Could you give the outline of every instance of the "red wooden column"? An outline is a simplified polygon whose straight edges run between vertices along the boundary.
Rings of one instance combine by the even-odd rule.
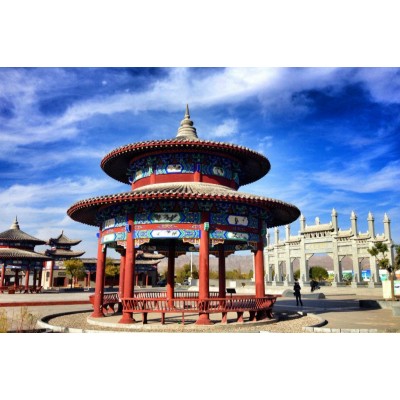
[[[33,281],[33,288],[35,291],[37,284],[36,285],[37,278],[37,272],[36,268],[34,268]]]
[[[262,232],[261,227],[261,220],[259,223],[259,230],[258,230],[260,237],[257,243],[257,247],[254,253],[254,271],[256,287],[256,297],[260,298],[265,296],[264,266],[264,244]],[[257,311],[256,315],[252,315],[249,317],[253,320],[257,320],[259,321],[264,319],[268,316],[266,310],[262,311]]]
[[[195,169],[195,171],[193,175],[193,181],[196,182],[201,182],[201,164],[197,163]]]
[[[124,288],[124,298],[132,298],[134,294],[134,285],[135,263],[135,257],[134,234],[134,220],[133,215],[128,215],[128,226],[127,239],[126,250],[125,265]],[[121,319],[120,319],[119,323],[127,324],[135,322],[132,312],[127,312],[123,310],[123,314]]]
[[[49,287],[52,288],[53,286],[53,273],[55,264],[55,260],[53,260],[51,261],[50,270],[49,283]]]
[[[168,257],[167,277],[166,290],[166,296],[168,300],[170,300],[174,298],[174,285],[175,277],[174,279],[175,261],[175,241],[171,238],[169,242]]]
[[[26,270],[25,281],[25,286],[24,293],[28,293],[29,291],[29,282],[30,270],[29,265]]]
[[[205,300],[209,298],[209,231],[208,233],[209,225],[209,212],[203,212],[201,218],[200,246],[199,259],[199,297],[200,305],[203,300],[204,307],[207,308],[208,304]],[[213,324],[209,318],[209,314],[205,312],[200,312],[198,320],[196,322],[197,325],[208,325]]]
[[[6,264],[5,259],[2,267],[1,279],[0,286],[5,286],[5,276],[6,268],[5,266]]]
[[[151,166],[150,185],[151,184],[155,184],[156,182],[156,168],[153,166]]]
[[[38,286],[39,288],[42,284],[42,277],[43,271],[43,267],[44,266],[40,267],[38,281]]]
[[[95,318],[104,317],[103,310],[104,281],[105,272],[106,254],[106,245],[103,246],[101,242],[101,229],[99,231],[98,246],[97,257],[96,274],[95,291],[94,306],[94,310],[91,316]]]
[[[85,286],[90,288],[90,271],[89,271],[86,273]]]
[[[221,244],[218,247],[218,264],[219,286],[219,297],[222,298],[226,298],[226,272],[225,259],[224,246],[225,245]],[[222,318],[221,323],[227,324],[227,312],[223,312],[222,314]],[[224,301],[221,302],[224,303]]]
[[[222,298],[226,297],[226,273],[225,260],[224,245],[220,243],[218,250],[218,264],[219,284],[219,297]]]
[[[15,269],[14,287],[16,289],[19,285],[19,270],[17,269]]]
[[[126,255],[125,250],[121,250],[120,267],[119,286],[119,297],[122,298],[123,298],[124,293],[125,273],[125,269]]]
[[[263,245],[264,244],[262,240],[257,243],[257,248],[255,252],[255,291],[256,297],[264,297],[265,295],[264,269]]]
[[[263,247],[264,249],[262,238],[257,244],[257,248],[255,252],[255,282],[256,290],[255,297],[261,298],[265,296],[264,268],[264,264]],[[268,317],[267,311],[257,311],[255,318],[257,320],[262,320]]]

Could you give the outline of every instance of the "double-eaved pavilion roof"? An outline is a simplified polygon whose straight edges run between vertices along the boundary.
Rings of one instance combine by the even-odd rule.
[[[135,260],[135,264],[140,265],[154,265],[154,266],[160,263],[162,259],[166,258],[163,254],[157,253],[150,253],[139,250],[136,253]]]
[[[237,191],[229,187],[214,183],[192,182],[170,182],[145,185],[127,192],[101,196],[79,201],[68,209],[67,214],[76,221],[97,227],[98,223],[96,216],[100,208],[116,205],[132,204],[143,201],[180,200],[187,200],[195,202],[208,200],[225,203],[236,203],[265,209],[268,213],[268,228],[288,224],[299,218],[300,212],[296,206],[282,201]],[[159,140],[135,143],[120,147],[107,154],[101,162],[101,166],[108,175],[121,182],[129,184],[127,172],[132,160],[153,155],[169,153],[190,151],[201,154],[211,153],[233,159],[238,161],[239,173],[239,186],[256,181],[268,173],[270,166],[268,159],[263,155],[245,147],[232,144],[199,139],[190,117],[188,106],[185,116],[181,123],[175,138],[166,140]]]
[[[45,254],[52,257],[56,259],[67,259],[79,257],[83,255],[86,251],[75,251],[70,249],[70,247],[80,244],[81,240],[72,240],[67,237],[62,230],[62,232],[58,237],[54,238],[50,238],[47,243],[47,244],[53,248],[45,250]]]

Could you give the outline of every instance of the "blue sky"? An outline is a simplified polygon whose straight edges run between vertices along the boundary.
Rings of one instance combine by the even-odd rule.
[[[139,141],[174,137],[184,114],[186,102],[190,107],[190,113],[200,138],[235,143],[263,153],[271,161],[271,171],[262,179],[239,190],[293,203],[301,210],[310,225],[318,215],[322,223],[329,222],[332,209],[336,209],[339,215],[339,227],[349,229],[351,210],[357,213],[359,231],[367,232],[367,217],[369,210],[374,214],[376,233],[383,233],[383,216],[386,211],[391,221],[393,239],[400,244],[400,69],[392,68],[97,68],[50,68],[0,68],[0,231],[7,230],[17,215],[22,230],[44,240],[64,232],[69,237],[83,239],[79,247],[90,257],[96,254],[96,228],[72,221],[65,212],[76,201],[94,196],[126,191],[130,188],[111,179],[100,169],[100,161],[108,152],[119,146]],[[299,225],[297,220],[292,226],[292,234],[297,234]]]
[[[101,172],[100,163],[103,156],[115,147],[140,140],[174,137],[188,102],[199,137],[241,144],[264,153],[271,161],[272,169],[264,179],[240,189],[297,204],[311,224],[318,215],[322,222],[329,222],[332,207],[338,211],[340,228],[349,228],[352,209],[358,214],[359,230],[366,232],[368,211],[374,212],[377,232],[381,234],[384,211],[391,217],[393,238],[400,243],[399,180],[399,71],[391,69],[340,68],[274,69],[223,68],[215,69],[55,69],[50,67],[135,66],[294,67],[398,67],[400,63],[398,48],[399,29],[397,3],[392,0],[355,2],[340,0],[283,0],[279,2],[223,2],[204,0],[200,3],[180,0],[160,1],[105,0],[87,1],[14,0],[0,2],[1,67],[48,67],[44,69],[0,68],[0,231],[8,229],[17,214],[22,230],[44,239],[58,234],[63,229],[68,237],[84,239],[80,246],[89,257],[96,254],[96,229],[72,221],[65,213],[72,203],[85,198],[128,190]],[[293,349],[304,346],[326,345],[325,337],[301,335],[285,336],[283,346],[265,346],[265,338],[250,336],[258,355],[276,359],[293,356]],[[209,353],[203,343],[213,352],[226,348],[225,354],[232,354],[232,342],[224,335],[215,348],[215,338],[197,337],[200,351],[196,352],[188,338],[187,344],[203,369],[209,365]],[[112,361],[132,347],[121,340],[113,345]],[[361,349],[357,355],[363,361],[366,353],[358,335],[351,349]],[[135,355],[144,348],[143,360],[153,360],[148,356],[154,340],[148,346],[134,347]],[[271,378],[278,386],[287,384],[279,370]],[[338,335],[328,343],[342,350],[344,344]],[[241,387],[236,385],[230,396],[242,395]],[[187,337],[176,336],[178,348]],[[93,339],[81,348],[87,354]],[[74,345],[78,348],[83,345],[81,335]],[[291,232],[296,235],[299,225],[295,222]],[[246,363],[254,352],[245,352]],[[273,337],[274,342],[281,340],[279,334]],[[308,359],[303,357],[302,364],[308,366]],[[249,385],[243,387],[249,397]],[[167,347],[174,338],[168,337]]]

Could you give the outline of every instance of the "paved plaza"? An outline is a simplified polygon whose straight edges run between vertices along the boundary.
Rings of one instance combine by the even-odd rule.
[[[360,307],[360,300],[377,300],[382,299],[382,289],[378,288],[372,289],[363,289],[323,287],[320,291],[311,294],[308,288],[303,289],[303,307],[297,307],[294,297],[279,297],[274,307],[275,314],[297,314],[317,317],[318,321],[323,323],[313,324],[314,327],[304,329],[305,332],[349,333],[364,332],[400,332],[400,317],[394,316],[391,309],[385,309],[377,308],[373,309]],[[0,294],[0,309],[6,310],[8,315],[15,319],[23,306],[39,319],[50,315],[74,312],[84,313],[88,316],[91,311],[92,307],[88,300],[89,292],[66,293],[46,293],[36,294]],[[132,330],[136,331],[140,329],[147,331],[154,329],[160,330],[160,325],[149,316],[149,322],[148,326],[140,324],[140,315],[137,316],[138,322]],[[101,319],[101,326],[117,327],[120,316],[116,315]],[[181,316],[177,315],[168,317],[166,326],[182,326]],[[192,325],[197,316],[189,314],[184,317],[186,325]],[[239,330],[250,323],[241,324],[242,328],[237,324],[230,322],[228,331],[234,331],[236,326]],[[92,329],[96,330],[96,322],[91,322]],[[233,314],[230,321],[234,321]],[[154,314],[154,318],[160,317]],[[215,316],[216,322],[219,316]]]

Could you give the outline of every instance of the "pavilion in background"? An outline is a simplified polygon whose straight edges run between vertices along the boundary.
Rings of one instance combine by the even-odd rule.
[[[40,291],[42,285],[41,281],[42,277],[43,262],[51,260],[50,256],[35,252],[35,246],[47,244],[43,240],[36,238],[26,233],[21,230],[16,216],[14,223],[13,223],[8,230],[0,233],[0,254],[1,276],[0,286],[3,291],[7,289],[9,294],[18,291],[26,293]],[[13,275],[13,283],[12,288],[10,287],[12,275],[6,273],[12,271]],[[30,274],[33,273],[32,282],[30,286]],[[25,277],[23,285],[21,281]]]

